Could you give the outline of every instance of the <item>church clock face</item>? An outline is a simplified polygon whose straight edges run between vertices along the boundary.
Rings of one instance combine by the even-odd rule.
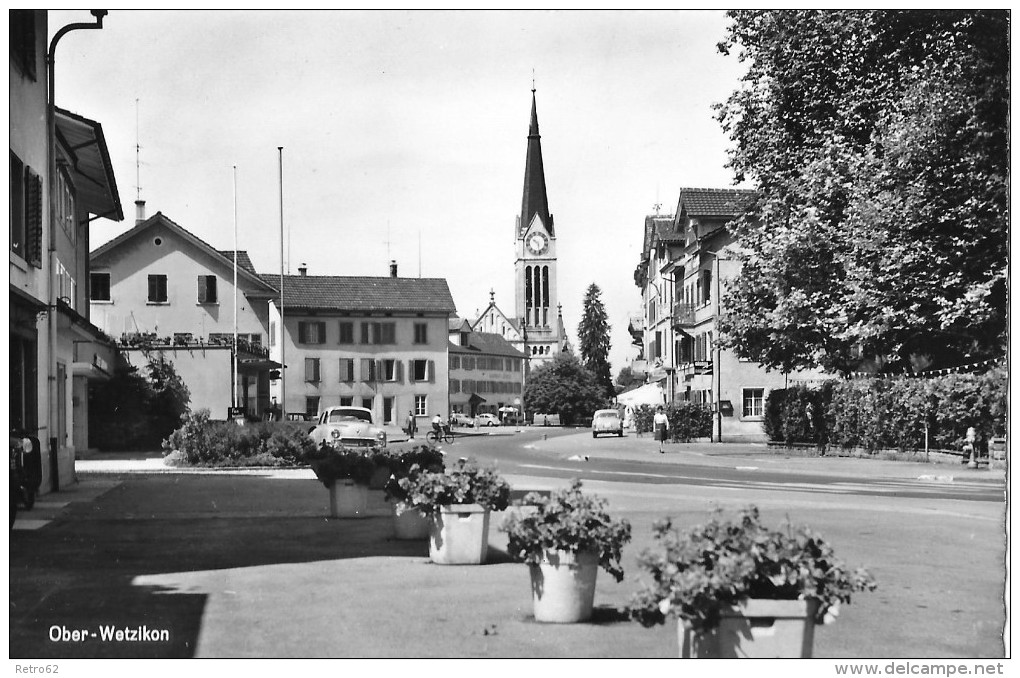
[[[548,248],[548,240],[544,234],[540,233],[535,233],[528,238],[527,243],[528,249],[534,254],[542,254]]]

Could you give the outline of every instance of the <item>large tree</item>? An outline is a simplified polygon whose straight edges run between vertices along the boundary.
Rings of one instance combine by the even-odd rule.
[[[555,355],[553,360],[534,369],[529,376],[524,392],[524,404],[527,411],[535,413],[559,414],[562,424],[571,425],[592,416],[594,411],[604,406],[608,402],[602,386],[598,384],[593,374],[581,364],[577,357],[571,351],[563,351]]]
[[[748,67],[741,86],[718,110],[718,118],[733,142],[729,161],[738,181],[751,180],[761,190],[758,204],[733,226],[743,271],[728,287],[725,317],[720,320],[724,343],[743,356],[783,370],[817,365],[841,373],[858,368],[863,360],[891,370],[951,366],[1004,353],[1006,313],[1009,67],[1008,14],[1001,11],[797,11],[733,11],[727,39],[718,46],[725,54],[735,50]]]
[[[593,282],[587,289],[583,302],[583,314],[578,328],[579,346],[582,364],[589,369],[602,387],[606,397],[611,398],[615,393],[608,356],[611,346],[608,316],[601,298],[601,289]]]

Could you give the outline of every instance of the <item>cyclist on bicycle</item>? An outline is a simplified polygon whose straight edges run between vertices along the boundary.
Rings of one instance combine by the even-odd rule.
[[[441,416],[438,412],[432,420],[432,426],[435,431],[439,434],[449,434],[450,432],[449,425],[444,423]]]

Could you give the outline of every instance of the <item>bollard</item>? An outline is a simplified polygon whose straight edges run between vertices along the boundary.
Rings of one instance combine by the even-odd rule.
[[[543,440],[547,440],[547,434],[543,434]]]

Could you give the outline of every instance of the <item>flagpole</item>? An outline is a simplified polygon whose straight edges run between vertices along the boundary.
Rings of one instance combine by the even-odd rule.
[[[284,267],[285,263],[284,252],[283,184],[283,172],[282,153],[283,147],[278,147],[279,161],[279,190],[280,212],[280,304],[280,323],[279,334],[281,362],[281,420],[286,421],[287,414],[286,399],[286,370],[285,349],[286,335],[284,323]]]
[[[239,377],[238,344],[237,285],[237,257],[238,235],[237,212],[237,168],[234,164],[233,169],[233,207],[234,229],[233,268],[233,366],[232,393],[232,407],[237,408],[237,384]]]

